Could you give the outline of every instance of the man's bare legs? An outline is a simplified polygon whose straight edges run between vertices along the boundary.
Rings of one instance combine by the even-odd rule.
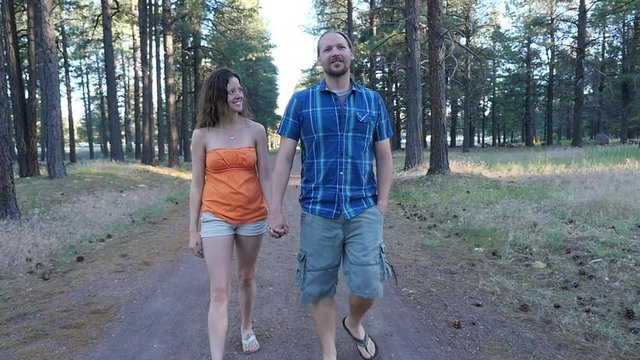
[[[336,320],[337,312],[335,299],[332,297],[328,298],[323,298],[312,304],[312,311],[315,321],[318,334],[320,339],[323,352],[323,360],[336,360],[337,354],[335,339]]]
[[[222,360],[224,353],[226,333],[228,322],[228,315],[227,311],[229,298],[231,265],[234,241],[233,235],[216,237],[204,238],[203,243],[204,255],[210,279],[210,303],[208,317],[208,329],[211,354],[212,360]]]
[[[336,320],[337,312],[335,297],[321,299],[312,305],[312,310],[323,351],[323,360],[336,360],[337,354],[335,339]],[[351,295],[349,297],[349,307],[350,311],[345,324],[353,336],[359,339],[364,339],[365,331],[362,324],[362,320],[367,311],[373,306],[374,300]],[[358,348],[364,357],[370,356],[370,354],[375,354],[377,350],[373,341],[370,341],[366,350]]]
[[[365,331],[362,324],[362,320],[367,311],[373,306],[375,300],[358,297],[354,295],[349,295],[349,314],[345,322],[345,324],[352,335],[354,337],[358,339],[364,339],[365,335]],[[363,357],[366,358],[370,356],[370,354],[375,354],[377,350],[373,341],[369,341],[366,351],[358,346],[358,349]]]
[[[255,280],[257,259],[261,244],[262,239],[262,235],[257,236],[237,236],[236,240],[237,256],[237,267],[240,299],[241,325],[241,338],[246,339],[253,334],[252,323],[252,316],[255,303],[257,287]],[[259,344],[257,340],[242,347],[245,351],[250,352],[258,350]]]

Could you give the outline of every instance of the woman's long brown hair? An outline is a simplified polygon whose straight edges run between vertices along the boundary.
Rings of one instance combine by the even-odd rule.
[[[227,86],[230,78],[236,77],[241,85],[242,84],[240,76],[230,69],[222,68],[215,71],[209,75],[202,86],[198,102],[196,124],[196,128],[211,127],[215,127],[227,119],[232,117],[232,113],[229,108],[227,101],[228,97]],[[246,118],[253,118],[248,106],[246,94],[244,92],[243,107],[240,115]]]

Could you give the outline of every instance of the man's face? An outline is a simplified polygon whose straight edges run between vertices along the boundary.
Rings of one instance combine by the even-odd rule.
[[[317,61],[322,67],[325,74],[335,77],[339,77],[349,72],[351,63],[354,57],[352,52],[345,38],[339,34],[335,33],[326,33],[319,41],[318,47],[319,53]]]

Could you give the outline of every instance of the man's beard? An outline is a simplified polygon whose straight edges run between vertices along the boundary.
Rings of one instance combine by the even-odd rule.
[[[333,64],[330,64],[324,68],[325,73],[330,76],[335,77],[340,77],[346,74],[350,69],[350,64],[343,62],[342,61],[343,67],[342,67],[338,69],[334,69],[331,65]]]

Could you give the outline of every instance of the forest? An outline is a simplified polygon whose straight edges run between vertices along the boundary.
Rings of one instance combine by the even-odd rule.
[[[401,1],[313,0],[316,22],[305,30],[316,35],[327,29],[342,29],[355,41],[353,79],[383,94],[394,126],[393,148],[398,151],[406,138],[405,170],[422,164],[423,149],[430,149],[429,173],[448,173],[447,149],[461,147],[464,153],[478,147],[584,146],[593,143],[637,143],[640,130],[636,84],[640,68],[640,0],[455,0]],[[1,0],[3,25],[0,43],[0,218],[19,218],[13,179],[45,175],[52,179],[65,177],[65,164],[97,158],[173,167],[190,161],[190,140],[195,121],[195,106],[203,79],[212,69],[225,66],[241,74],[253,114],[273,135],[279,120],[276,110],[278,69],[274,66],[268,29],[260,14],[260,0],[95,1],[81,0]],[[319,80],[319,68],[309,67],[300,78],[301,87]]]

